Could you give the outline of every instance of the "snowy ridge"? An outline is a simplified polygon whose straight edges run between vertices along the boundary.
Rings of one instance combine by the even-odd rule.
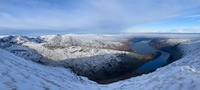
[[[8,90],[12,89],[27,90],[42,90],[46,89],[55,90],[85,90],[89,89],[96,90],[130,90],[134,89],[141,90],[199,90],[200,88],[200,40],[194,39],[196,40],[187,40],[187,42],[181,42],[179,45],[180,49],[184,52],[184,56],[180,59],[164,67],[158,69],[154,72],[140,76],[121,81],[107,85],[103,85],[97,84],[85,78],[79,77],[74,74],[69,70],[65,68],[57,67],[53,67],[41,65],[24,59],[13,54],[7,51],[0,49],[0,90]],[[25,42],[24,45],[28,44],[31,48],[38,47],[42,47],[41,43],[37,44],[34,42]],[[12,49],[7,47],[9,44],[1,43],[1,46],[5,46],[8,49]],[[19,47],[21,48],[27,49],[28,47],[21,46],[23,47]],[[10,45],[14,48],[19,48],[18,47]],[[58,48],[54,50],[59,50]],[[116,50],[110,51],[112,52]]]
[[[77,46],[70,46],[62,48],[52,49],[47,48],[44,46],[40,44],[29,43],[25,43],[27,44],[23,44],[25,45],[32,49],[36,50],[38,53],[47,58],[52,60],[59,61],[57,60],[73,59],[87,57],[89,57],[97,55],[112,54],[127,53],[129,52],[119,51],[106,49],[92,48]]]
[[[152,59],[154,55],[149,55],[143,56],[128,52],[124,51],[113,50],[112,48],[116,47],[117,48],[122,47],[119,45],[124,45],[123,43],[119,42],[113,42],[98,41],[78,39],[70,36],[64,37],[60,35],[56,35],[52,37],[49,36],[45,38],[47,38],[48,39],[41,38],[43,37],[31,38],[19,36],[10,36],[0,39],[0,47],[13,53],[16,55],[26,59],[46,65],[63,67],[70,68],[77,74],[80,75],[88,77],[93,80],[103,80],[105,76],[105,78],[113,79],[112,78],[121,76],[126,73],[128,73],[141,66],[142,64],[147,62]],[[112,77],[112,73],[116,73],[120,75],[113,75]],[[129,69],[125,71],[124,70],[124,69]],[[109,48],[107,49],[104,48]]]
[[[199,41],[197,42],[190,42],[184,43],[180,45],[181,51],[182,49],[185,53],[185,56],[179,60],[170,64],[167,66],[157,69],[156,71],[149,74],[144,75],[133,78],[126,80],[118,82],[108,85],[109,88],[106,87],[108,86],[103,86],[105,90],[112,90],[117,89],[128,90],[133,88],[137,88],[137,90],[199,90],[200,80],[200,43]]]
[[[94,40],[95,41],[91,40],[78,39],[74,37],[69,36],[63,37],[58,35],[53,37],[49,36],[45,37],[31,38],[19,36],[11,36],[5,37],[0,39],[0,47],[11,52],[15,53],[16,55],[24,57],[24,58],[32,60],[32,59],[28,58],[32,55],[37,55],[39,59],[41,56],[41,55],[46,58],[57,61],[57,60],[61,60],[77,58],[88,57],[96,55],[113,54],[124,53],[128,53],[123,51],[111,50],[112,49],[117,48],[125,46],[126,47],[123,43],[117,42],[105,42]],[[108,48],[109,49],[104,49],[104,48]],[[58,55],[60,56],[55,56]]]
[[[134,36],[132,35],[116,35],[102,34],[65,34],[61,36],[65,38],[66,37],[74,37],[78,39],[88,40],[92,40],[105,41],[115,41],[120,42],[118,41],[124,42],[122,41],[127,41],[128,37]],[[41,37],[48,41],[52,39],[52,38],[56,36],[57,35],[46,35],[42,36],[39,37]]]
[[[109,40],[109,38],[114,38],[114,36],[110,37],[112,36],[104,35],[105,36],[100,35],[94,36],[96,35],[88,35],[90,36],[84,35],[79,35],[71,34],[67,34],[65,35],[55,35],[41,36],[41,38],[42,38],[46,41],[52,44],[59,44],[67,46],[80,46],[85,47],[96,48],[113,49],[118,50],[119,47],[123,48],[128,49],[128,46],[123,43],[111,41],[107,41]],[[107,37],[108,39],[106,40]]]
[[[46,44],[38,44],[30,42],[29,42],[22,44],[29,47],[31,49],[27,51],[30,51],[33,53],[36,51],[38,53],[33,55],[37,55],[36,59],[32,59],[33,61],[38,60],[40,60],[35,62],[41,62],[47,65],[56,66],[60,66],[70,68],[76,73],[80,75],[86,76],[93,80],[100,80],[105,79],[101,76],[106,75],[103,77],[111,78],[117,76],[112,76],[109,74],[119,72],[124,72],[124,68],[131,70],[135,69],[133,67],[134,62],[141,61],[143,62],[139,63],[137,64],[139,65],[134,65],[137,68],[143,64],[143,63],[147,62],[152,59],[152,55],[146,56],[142,56],[128,52],[124,51],[120,51],[108,49],[95,48],[79,46],[61,46],[64,45],[59,43],[57,44],[54,43],[49,45],[53,45],[53,50],[52,49],[48,47],[52,47],[52,46],[46,46]],[[132,63],[132,67],[130,64],[128,63]],[[26,58],[30,59],[29,56]],[[122,74],[124,73],[120,73],[118,74]],[[128,70],[126,73],[129,72]],[[124,65],[127,64],[127,66]],[[55,40],[58,41],[60,40]],[[59,47],[57,48],[54,47]],[[35,50],[33,51],[32,51],[31,50]]]
[[[29,61],[25,60],[20,57],[16,56],[15,55],[1,49],[0,50],[0,75],[0,89],[3,90],[19,89],[20,90],[42,90],[46,89],[57,90],[64,90],[62,89],[69,90],[67,89],[75,90],[85,88],[91,88],[95,89],[95,87],[91,87],[90,84],[95,84],[95,83],[85,78],[76,76],[76,75],[67,69],[62,68],[58,67],[53,67],[45,66]]]

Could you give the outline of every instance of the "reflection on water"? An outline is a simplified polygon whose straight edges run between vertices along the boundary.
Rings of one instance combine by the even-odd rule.
[[[134,50],[134,53],[142,55],[145,55],[153,52],[157,50],[149,46],[149,44],[148,43],[152,40],[144,40],[139,42],[138,42],[131,45],[132,50]]]
[[[160,57],[153,59],[155,60],[152,60],[142,66],[138,69],[135,71],[138,72],[151,71],[163,66],[164,65],[166,64],[168,59],[170,56],[170,54],[166,52],[161,51],[161,56],[158,56]]]
[[[150,61],[142,66],[135,71],[138,72],[152,71],[160,67],[161,67],[166,64],[168,59],[170,56],[170,54],[166,52],[162,51],[160,51],[161,53],[162,54],[158,57]],[[144,40],[133,44],[132,45],[131,47],[134,51],[134,53],[142,55],[145,55],[153,52],[157,50],[149,46],[149,45],[148,43],[152,40]]]

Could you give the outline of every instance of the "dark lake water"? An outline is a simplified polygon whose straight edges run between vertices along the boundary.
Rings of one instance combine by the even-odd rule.
[[[137,42],[132,44],[131,47],[133,51],[134,49],[134,53],[142,55],[145,55],[155,51],[157,50],[155,49],[150,46],[149,45],[148,43],[152,40],[142,40],[144,41]]]
[[[170,54],[166,52],[161,51],[161,56],[158,56],[160,57],[153,59],[155,60],[152,60],[142,66],[135,71],[138,72],[142,72],[147,71],[151,71],[163,66],[164,65],[166,64],[168,59],[170,56]]]
[[[163,66],[164,65],[166,64],[168,59],[170,56],[170,54],[166,52],[162,51],[160,51],[161,53],[162,54],[158,57],[150,61],[143,65],[135,71],[138,72],[151,71]],[[157,50],[153,48],[147,44],[152,40],[142,40],[144,41],[137,42],[133,44],[132,44],[131,48],[135,51],[134,53],[142,55],[148,54]]]

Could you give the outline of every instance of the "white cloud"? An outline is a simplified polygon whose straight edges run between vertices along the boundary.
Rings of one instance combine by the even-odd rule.
[[[168,27],[170,28],[157,27],[151,28],[153,27],[135,27],[129,28],[125,30],[121,31],[121,33],[200,33],[200,26],[182,26],[180,27]]]
[[[62,2],[62,4],[54,3],[49,3],[48,0],[44,1],[38,0],[31,0],[31,2],[24,1],[20,3],[14,4],[4,3],[0,4],[0,18],[0,30],[5,28],[10,29],[49,29],[53,30],[62,29],[67,29],[74,28],[88,30],[88,32],[92,30],[101,30],[105,32],[109,30],[115,32],[119,32],[122,30],[133,27],[140,24],[159,21],[167,19],[181,16],[188,12],[194,8],[200,6],[200,0],[192,0],[188,1],[184,0],[166,0],[162,1],[158,0],[149,0],[145,1],[139,0],[88,0],[77,2],[73,1],[67,2]],[[147,29],[143,29],[140,31],[148,31]],[[7,13],[9,15],[3,15],[3,13]],[[12,0],[16,3],[18,0]],[[128,32],[132,30],[128,30],[123,32]],[[197,10],[193,12],[198,12]],[[160,31],[159,29],[155,31]],[[136,31],[138,30],[133,30]]]
[[[194,27],[183,27],[175,29],[175,31],[179,32],[180,33],[200,33],[200,27],[198,26]]]

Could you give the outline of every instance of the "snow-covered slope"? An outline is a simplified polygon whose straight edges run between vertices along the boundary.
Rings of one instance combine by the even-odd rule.
[[[56,36],[47,36],[34,38],[30,38],[22,36],[10,36],[0,39],[0,47],[13,53],[18,56],[22,57],[28,60],[31,60],[35,62],[41,63],[45,65],[57,66],[71,68],[76,74],[89,77],[89,79],[95,80],[99,80],[110,79],[121,76],[126,73],[129,73],[138,68],[145,63],[149,61],[155,56],[156,52],[149,55],[143,56],[135,54],[130,52],[115,50],[112,49],[114,48],[118,48],[122,46],[124,46],[124,44],[120,42],[105,41],[91,40],[79,39],[75,37],[63,35],[64,36],[58,35],[54,35]],[[126,69],[128,70],[123,70]]]
[[[143,90],[198,90],[200,89],[199,85],[200,87],[200,41],[191,41],[193,42],[182,43],[180,46],[181,50],[183,50],[184,54],[184,56],[180,59],[164,67],[157,69],[156,71],[149,74],[144,75],[133,78],[126,80],[114,83],[107,86],[103,86],[104,88],[104,90],[113,90],[117,89],[122,90],[128,90],[132,89]]]
[[[91,85],[95,84],[95,83],[85,78],[77,76],[69,70],[64,68],[56,67],[51,67],[38,64],[31,61],[28,61],[11,53],[4,50],[0,49],[0,90],[50,90],[48,89],[53,90],[78,90],[76,89],[82,90],[83,88],[86,89],[86,88],[97,89],[97,87],[91,87]]]
[[[127,53],[127,52],[115,50],[111,50],[115,48],[116,49],[124,46],[127,47],[127,46],[120,42],[114,42],[110,41],[108,42],[104,42],[96,40],[92,40],[78,39],[74,37],[68,36],[67,36],[56,35],[52,37],[50,36],[44,37],[30,38],[22,36],[9,36],[1,38],[0,39],[0,47],[13,53],[24,58],[32,60],[36,62],[40,61],[41,62],[45,63],[45,58],[51,60],[56,61],[69,59],[73,59],[87,57],[95,56],[99,55],[112,54],[118,54],[123,53],[121,54]]]
[[[79,35],[71,34],[67,34],[65,35],[55,35],[39,36],[43,39],[51,44],[60,44],[66,46],[78,46],[85,47],[106,49],[123,50],[127,50],[130,48],[124,43],[120,43],[123,42],[123,41],[119,39],[119,41],[114,41],[114,36],[104,35]],[[106,39],[107,37],[107,41]]]
[[[166,66],[158,69],[154,72],[137,77],[133,77],[129,79],[110,84],[104,85],[97,84],[85,78],[77,76],[71,72],[67,69],[58,67],[53,67],[41,65],[24,59],[4,50],[0,49],[0,90],[8,90],[13,89],[26,90],[28,89],[33,90],[37,89],[38,90],[50,89],[51,90],[77,90],[86,90],[90,89],[95,90],[130,90],[134,89],[141,90],[199,90],[200,88],[200,40],[194,39],[196,40],[187,40],[187,42],[182,42],[178,45],[184,54],[182,58]]]

